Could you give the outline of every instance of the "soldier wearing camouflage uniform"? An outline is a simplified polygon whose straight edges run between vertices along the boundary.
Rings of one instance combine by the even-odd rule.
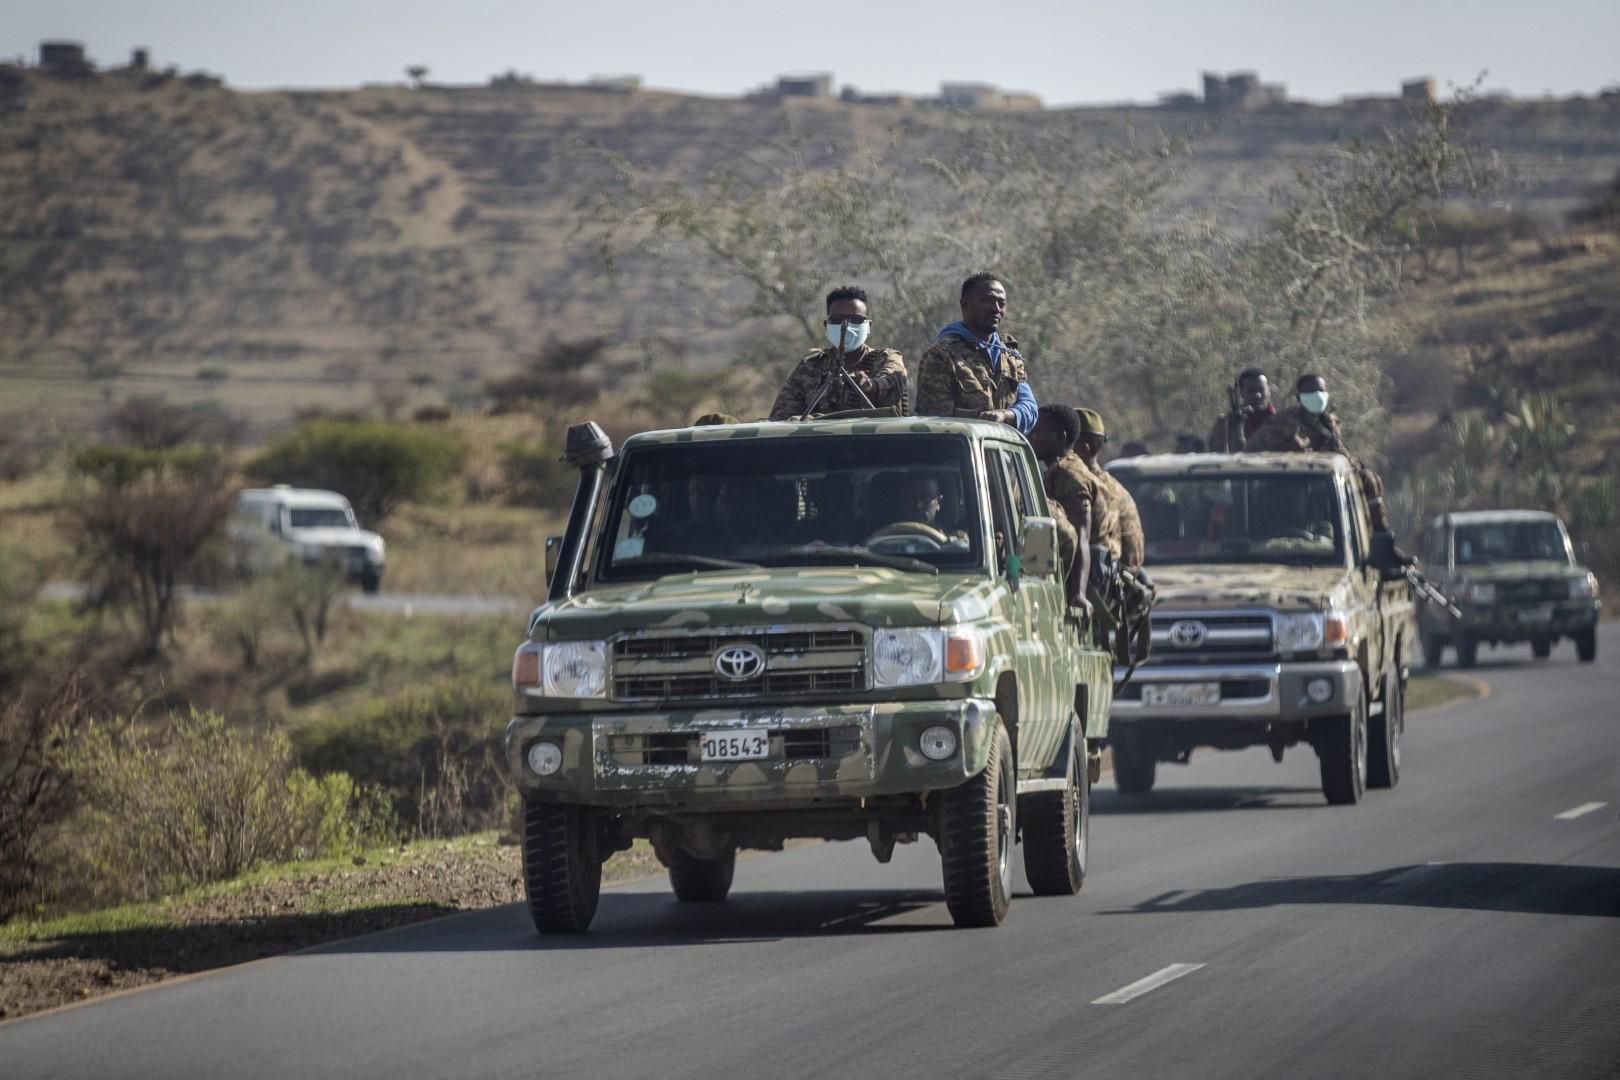
[[[1296,383],[1296,403],[1269,419],[1248,441],[1246,449],[1250,452],[1323,452],[1340,454],[1354,464],[1368,507],[1373,529],[1381,533],[1389,532],[1390,524],[1382,480],[1373,470],[1358,461],[1349,451],[1343,439],[1337,418],[1328,409],[1329,396],[1324,378],[1316,374],[1305,374]]]
[[[1076,454],[1097,483],[1100,496],[1098,511],[1093,518],[1092,542],[1105,547],[1116,562],[1122,560],[1123,542],[1121,510],[1117,500],[1111,497],[1104,478],[1106,474],[1097,459],[1102,446],[1106,441],[1106,432],[1100,415],[1092,409],[1079,409],[1080,433],[1075,446]]]
[[[1067,570],[1066,581],[1071,606],[1090,607],[1086,598],[1090,574],[1090,537],[1100,492],[1095,478],[1072,449],[1079,432],[1080,420],[1075,411],[1066,404],[1040,405],[1037,421],[1029,434],[1029,441],[1043,467],[1043,483],[1059,526],[1060,552]]]
[[[1003,283],[992,273],[975,273],[963,283],[959,299],[962,319],[943,328],[923,355],[918,377],[916,413],[921,416],[968,417],[1010,424],[1027,435],[1036,423],[1038,406],[1027,381],[1026,365],[1014,339],[997,333],[1006,310],[1007,296]]]
[[[868,313],[867,293],[859,287],[845,286],[833,290],[827,297],[826,335],[829,345],[804,357],[793,370],[782,387],[768,416],[771,421],[797,419],[814,404],[818,415],[867,407],[857,394],[839,381],[817,403],[817,395],[830,374],[836,370],[842,345],[845,369],[856,386],[869,397],[872,407],[893,407],[904,414],[908,375],[902,355],[897,350],[870,348],[866,343],[872,323]]]

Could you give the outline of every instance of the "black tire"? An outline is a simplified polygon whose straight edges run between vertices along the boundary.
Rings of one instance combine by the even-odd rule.
[[[691,855],[678,848],[671,853],[668,868],[670,883],[678,900],[689,903],[718,902],[725,900],[733,882],[735,863],[735,850],[718,859],[706,859]]]
[[[1132,738],[1122,737],[1111,741],[1112,767],[1116,789],[1125,794],[1145,794],[1151,791],[1155,783],[1157,759]]]
[[[1576,645],[1579,662],[1590,663],[1595,661],[1597,650],[1596,626],[1572,635]]]
[[[1454,644],[1457,656],[1457,664],[1459,668],[1470,669],[1476,667],[1479,641],[1468,634],[1464,633],[1458,636]]]
[[[381,572],[368,570],[361,573],[360,584],[363,592],[367,594],[375,594],[380,590]]]
[[[1034,894],[1040,896],[1062,896],[1077,894],[1084,885],[1089,853],[1089,774],[1078,751],[1071,751],[1067,768],[1067,785],[1062,791],[1040,792],[1026,797],[1021,801],[1024,865],[1027,878]]]
[[[1430,669],[1439,669],[1442,665],[1446,640],[1442,636],[1435,634],[1423,634],[1422,639],[1422,646],[1424,659],[1426,667]]]
[[[524,810],[523,872],[528,909],[536,929],[542,933],[583,933],[590,925],[598,906],[602,873],[595,822],[583,808],[526,800]]]
[[[1543,638],[1532,639],[1531,646],[1534,658],[1541,660],[1545,660],[1549,658],[1551,654],[1553,646],[1551,639]]]
[[[1016,780],[1010,744],[1005,728],[997,721],[987,764],[979,774],[943,794],[939,843],[947,908],[958,927],[995,926],[1004,920],[1010,901],[1012,882],[1012,851],[1016,835]]]
[[[1367,735],[1367,787],[1379,789],[1393,788],[1400,781],[1401,747],[1404,731],[1404,691],[1398,672],[1392,670],[1384,675],[1384,693],[1383,712],[1377,721],[1369,724]]]
[[[1312,721],[1312,727],[1319,731],[1316,747],[1324,793],[1329,805],[1354,805],[1360,801],[1365,791],[1367,776],[1367,706],[1364,698],[1351,715]]]

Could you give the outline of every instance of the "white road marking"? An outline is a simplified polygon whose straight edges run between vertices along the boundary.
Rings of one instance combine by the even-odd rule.
[[[1378,882],[1379,886],[1386,886],[1405,883],[1418,878],[1425,877],[1446,866],[1446,864],[1437,862],[1431,862],[1424,865],[1412,867]]]
[[[1582,804],[1559,814],[1555,815],[1555,820],[1573,820],[1603,808],[1609,803],[1603,801],[1596,801]]]
[[[1199,963],[1175,963],[1109,994],[1094,1000],[1090,1004],[1099,1005],[1123,1004],[1198,970],[1206,965]]]

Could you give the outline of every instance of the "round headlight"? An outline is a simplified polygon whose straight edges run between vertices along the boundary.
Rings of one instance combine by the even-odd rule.
[[[1306,695],[1311,702],[1317,704],[1324,704],[1331,700],[1334,694],[1333,682],[1329,678],[1317,677],[1308,681],[1306,685]]]
[[[958,744],[956,733],[949,727],[936,725],[926,728],[919,737],[919,749],[926,758],[933,761],[944,761],[955,754]]]
[[[935,683],[941,680],[943,672],[943,635],[940,630],[879,630],[874,639],[873,662],[875,679],[879,686],[902,686]]]
[[[604,642],[567,642],[546,646],[543,659],[545,691],[548,695],[567,698],[596,698],[604,695],[606,667]]]
[[[1307,652],[1319,649],[1323,643],[1324,622],[1323,615],[1319,613],[1285,614],[1278,617],[1277,626],[1277,644],[1282,652]]]
[[[562,762],[562,750],[556,743],[548,741],[538,741],[530,745],[527,752],[527,762],[530,769],[536,774],[542,776],[551,776],[560,769]]]

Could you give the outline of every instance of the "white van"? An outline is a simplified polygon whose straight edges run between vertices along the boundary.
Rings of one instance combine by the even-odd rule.
[[[337,564],[369,594],[378,591],[385,565],[385,541],[376,533],[360,528],[348,499],[335,492],[278,485],[270,488],[240,491],[227,526],[227,535],[237,567],[251,573],[273,568],[294,557],[313,564],[328,558]]]

